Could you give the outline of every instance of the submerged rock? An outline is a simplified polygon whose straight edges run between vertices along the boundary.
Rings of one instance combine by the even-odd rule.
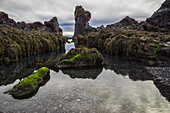
[[[89,49],[85,48],[75,48],[77,49],[72,49],[67,53],[63,55],[62,56],[61,58],[55,67],[60,68],[66,68],[77,67],[92,66],[99,66],[103,65],[103,57],[100,53],[96,48]]]
[[[29,97],[31,96],[29,95],[34,95],[38,90],[40,86],[44,85],[44,82],[47,80],[45,79],[50,77],[49,76],[50,71],[47,67],[43,67],[41,68],[31,75],[21,81],[10,90],[4,93],[8,93],[14,97],[14,98],[19,99],[25,99]]]

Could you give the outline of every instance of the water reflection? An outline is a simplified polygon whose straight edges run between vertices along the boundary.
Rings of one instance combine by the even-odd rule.
[[[65,74],[69,75],[70,77],[74,79],[77,78],[82,78],[87,79],[85,78],[92,79],[96,79],[98,75],[102,72],[103,68],[104,67],[89,67],[89,68],[75,69],[70,69],[72,68],[68,69],[62,69],[61,71]]]
[[[170,86],[161,81],[157,80],[159,81],[154,81],[155,86],[157,87],[162,95],[162,96],[166,97],[166,98],[170,103]]]
[[[106,64],[105,69],[109,69],[112,70],[118,74],[120,74],[124,76],[129,76],[129,78],[135,81],[138,80],[144,81],[145,80],[153,80],[154,78],[154,76],[148,72],[145,68],[146,64],[132,60],[130,60],[124,57],[111,56],[104,54],[103,55],[105,63]]]
[[[10,64],[5,66],[5,65],[0,66],[0,86],[3,85],[5,85],[13,83],[15,80],[24,78],[32,73],[33,73],[33,71],[44,66],[50,67],[52,65],[58,62],[58,60],[62,53],[60,52],[57,52],[53,53],[46,53],[33,56],[22,59],[20,61],[16,62]]]

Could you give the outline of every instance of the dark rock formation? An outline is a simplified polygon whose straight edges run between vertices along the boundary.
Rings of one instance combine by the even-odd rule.
[[[17,23],[12,19],[10,19],[6,13],[2,12],[0,12],[0,25],[8,27],[13,27],[21,29],[27,32],[35,31],[40,32],[45,32],[58,34],[62,34],[62,30],[59,26],[58,21],[56,17],[54,17],[49,21],[45,21],[43,25],[42,23],[37,21],[38,22],[30,23],[26,23],[22,21],[23,22],[17,22]]]
[[[57,35],[52,33],[48,33],[40,32],[42,33],[36,32],[26,32],[22,30],[11,27],[1,27],[0,25],[0,64],[7,64],[11,62],[17,61],[22,58],[26,56],[29,56],[45,52],[50,52],[55,51],[64,50],[67,39],[61,35]]]
[[[74,36],[76,36],[80,34],[81,35],[85,35],[89,33],[90,32],[95,32],[96,30],[96,29],[88,25],[90,24],[88,23],[91,18],[91,13],[90,12],[83,9],[82,6],[76,6],[76,9],[74,13],[75,19],[75,27]]]
[[[170,29],[170,0],[166,0],[162,5],[151,17],[146,20],[146,22],[150,24],[159,28],[165,28]]]
[[[99,66],[103,65],[103,58],[99,51],[98,52],[96,48],[89,49],[85,48],[75,48],[77,49],[72,49],[67,53],[63,55],[62,56],[61,58],[55,67],[62,69],[63,68],[81,67],[92,66]]]
[[[150,61],[159,62],[164,61],[161,63],[165,62],[169,62],[170,55],[169,57],[168,53],[169,54],[170,45],[167,44],[170,42],[165,42],[166,40],[165,36],[166,37],[170,37],[169,35],[162,34],[158,33],[142,31],[124,30],[125,29],[111,30],[106,29],[96,33],[91,33],[85,36],[80,36],[74,37],[74,41],[76,46],[82,45],[88,47],[94,47],[108,54],[113,55],[124,56],[143,61]]]
[[[46,80],[44,79],[49,78],[49,75],[50,71],[47,67],[43,67],[41,68],[31,75],[21,81],[10,90],[4,93],[8,93],[14,97],[14,98],[19,99],[24,99],[29,98],[37,92],[40,86],[44,85],[44,83]]]
[[[138,21],[134,20],[136,19],[131,18],[128,16],[127,16],[119,22],[114,24],[109,25],[108,24],[106,28],[115,29],[132,29],[139,30],[143,30],[143,27],[140,25],[139,25]]]

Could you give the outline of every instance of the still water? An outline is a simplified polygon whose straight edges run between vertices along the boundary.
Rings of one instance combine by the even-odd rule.
[[[145,68],[145,64],[138,62],[132,61],[125,58],[119,57],[112,57],[108,55],[103,55],[106,64],[104,67],[79,70],[77,69],[61,70],[57,71],[51,70],[50,73],[50,79],[44,86],[40,87],[38,91],[35,95],[28,99],[18,100],[7,94],[2,93],[10,89],[22,79],[31,73],[35,70],[43,66],[49,66],[56,63],[62,54],[63,53],[58,52],[56,53],[47,53],[26,58],[23,59],[18,62],[5,66],[0,66],[0,112],[38,112],[42,113],[46,112],[73,113],[114,113],[170,113],[170,102],[167,101],[166,97],[162,96],[159,90],[154,84],[153,79],[153,75],[149,74]],[[71,48],[75,46],[71,43],[66,45],[66,53]]]

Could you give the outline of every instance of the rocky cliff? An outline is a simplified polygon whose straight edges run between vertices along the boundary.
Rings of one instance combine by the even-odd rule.
[[[157,27],[166,28],[170,29],[170,0],[166,0],[162,5],[151,17],[146,20],[146,22],[152,25]]]
[[[58,21],[56,17],[54,17],[49,21],[45,21],[44,24],[40,22],[36,21],[38,22],[30,23],[25,23],[24,21],[20,22],[16,22],[12,19],[11,19],[7,16],[9,15],[3,12],[0,12],[0,25],[3,26],[9,27],[13,27],[23,30],[27,32],[35,31],[40,32],[53,33],[58,34],[62,34],[62,30],[59,26],[59,25]]]

